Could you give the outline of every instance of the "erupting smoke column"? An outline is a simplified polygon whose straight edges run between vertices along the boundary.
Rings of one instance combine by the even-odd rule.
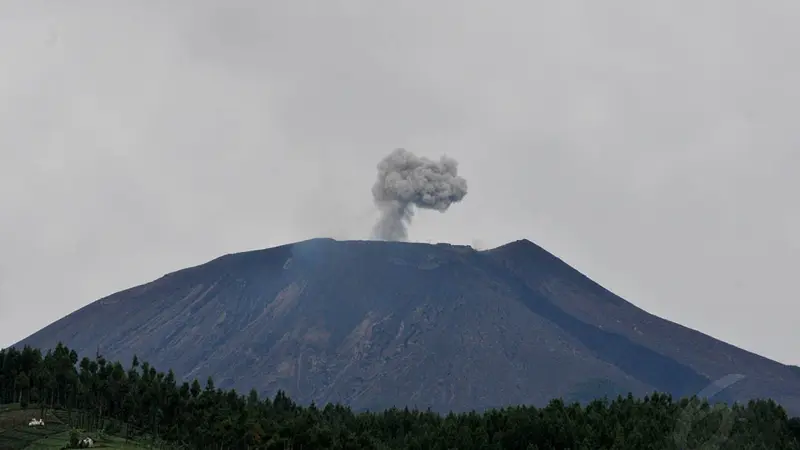
[[[381,213],[381,217],[373,229],[373,238],[383,240],[402,241],[407,239],[407,228],[413,217],[415,207],[436,210],[443,213],[454,203],[461,201],[467,193],[467,181],[457,174],[457,160],[443,156],[438,162],[417,156],[405,149],[396,149],[378,164],[378,178],[372,189],[374,200]]]

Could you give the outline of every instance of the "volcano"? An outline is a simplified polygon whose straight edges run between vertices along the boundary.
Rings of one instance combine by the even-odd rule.
[[[315,239],[268,249],[227,255],[100,299],[51,324],[15,345],[53,348],[59,341],[83,355],[93,356],[98,347],[105,358],[128,363],[135,355],[161,370],[173,369],[178,377],[204,380],[211,375],[217,387],[246,392],[253,388],[269,396],[281,389],[299,404],[338,402],[362,411],[405,406],[442,412],[476,410],[522,403],[542,406],[555,397],[581,402],[604,396],[669,392],[675,397],[693,395],[727,374],[742,374],[744,378],[715,397],[728,402],[771,397],[792,413],[800,414],[800,375],[797,370],[655,316],[618,297],[529,240],[519,240],[485,252],[459,245]]]

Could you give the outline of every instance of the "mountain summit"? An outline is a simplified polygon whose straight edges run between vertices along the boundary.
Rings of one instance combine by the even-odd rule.
[[[541,405],[555,397],[583,401],[606,395],[659,391],[691,396],[723,376],[734,373],[746,376],[716,398],[742,401],[756,397],[771,397],[796,414],[800,411],[800,374],[788,367],[645,312],[598,285],[534,243],[523,239],[485,252],[458,245],[315,239],[268,249],[227,255],[201,265],[172,273],[150,283],[105,297],[55,322],[17,344],[51,349],[59,341],[83,354],[92,355],[98,347],[107,359],[129,361],[135,355],[162,370],[172,368],[178,376],[202,379],[212,375],[218,387],[273,394],[280,388],[299,403],[341,402],[358,409],[413,406],[439,411],[481,409],[521,403]]]

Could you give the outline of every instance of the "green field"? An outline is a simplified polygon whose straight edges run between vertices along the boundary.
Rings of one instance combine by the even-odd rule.
[[[28,423],[31,418],[39,418],[40,411],[36,408],[22,409],[17,405],[0,405],[0,449],[4,450],[47,449],[62,449],[69,441],[70,428],[60,420],[58,416],[63,414],[49,412],[44,416],[45,427],[29,427]],[[121,449],[142,449],[149,448],[148,444],[131,441],[126,442],[124,438],[109,436],[95,438],[94,433],[89,434],[95,441],[94,448]]]
[[[69,437],[69,430],[61,433],[37,440],[28,445],[25,449],[59,449],[63,448],[68,441]]]
[[[145,444],[132,441],[125,442],[123,438],[105,436],[104,438],[96,440],[93,448],[120,449],[145,449],[150,448]],[[62,448],[69,439],[69,431],[60,434],[38,440],[25,447],[26,450],[57,450]]]
[[[44,417],[45,423],[45,427],[28,427],[29,420],[34,417],[39,418],[39,409],[22,409],[17,405],[4,405],[0,407],[0,449],[7,449],[11,450],[24,449],[34,442],[66,432],[68,428],[56,418],[49,414]]]

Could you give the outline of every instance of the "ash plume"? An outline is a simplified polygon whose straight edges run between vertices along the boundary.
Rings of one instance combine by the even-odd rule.
[[[374,201],[382,214],[373,229],[372,235],[374,239],[393,241],[404,241],[407,237],[407,230],[413,217],[415,208],[430,209],[443,213],[454,203],[461,201],[467,193],[467,181],[457,174],[458,161],[443,155],[438,162],[423,157],[419,157],[404,149],[395,149],[378,164],[378,177],[372,189]]]

